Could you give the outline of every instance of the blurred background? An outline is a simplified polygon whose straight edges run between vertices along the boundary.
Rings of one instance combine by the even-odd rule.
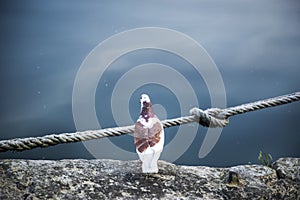
[[[39,1],[35,0],[23,1],[0,1],[0,88],[1,92],[0,103],[0,140],[76,131],[72,113],[72,92],[75,78],[81,64],[86,57],[98,44],[114,34],[135,28],[146,27],[162,27],[179,31],[191,37],[203,46],[216,64],[224,81],[228,107],[285,94],[300,91],[300,1],[292,1],[191,1],[126,1]],[[300,157],[300,102],[290,104],[240,115],[230,118],[230,124],[222,130],[222,134],[214,148],[205,158],[199,159],[198,153],[207,129],[200,126],[196,137],[186,152],[173,163],[190,165],[226,166],[249,163],[258,163],[257,158],[260,150],[271,154],[275,160],[280,157]],[[109,67],[99,82],[96,95],[96,108],[98,119],[102,127],[111,127],[116,125],[109,109],[112,90],[117,80],[134,65],[152,62],[161,63],[179,69],[195,88],[199,106],[204,109],[211,107],[209,93],[204,81],[185,71],[189,64],[171,53],[149,49],[135,52],[121,57]],[[73,143],[21,152],[10,152],[0,153],[0,158],[51,159],[94,158],[82,143]],[[153,84],[143,86],[133,93],[128,106],[133,120],[138,118],[140,106],[138,102],[139,95],[144,92],[149,93],[155,103],[161,103],[164,107],[168,118],[181,116],[176,97],[168,88]],[[125,150],[135,152],[131,136],[122,136],[111,140]],[[167,143],[173,139],[176,128],[166,129]]]

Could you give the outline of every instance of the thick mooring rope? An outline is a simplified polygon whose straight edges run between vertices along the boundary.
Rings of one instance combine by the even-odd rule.
[[[239,106],[223,109],[215,108],[211,108],[204,111],[198,108],[194,108],[190,110],[190,116],[181,117],[173,119],[168,119],[162,121],[164,128],[186,124],[194,122],[197,122],[203,126],[212,128],[219,127],[225,127],[229,122],[228,118],[235,115],[270,107],[277,106],[289,103],[300,100],[300,92],[294,93],[277,97],[246,104],[243,104]],[[110,128],[98,130],[91,130],[79,132],[71,133],[53,134],[40,137],[19,138],[8,140],[4,140],[0,141],[0,152],[3,152],[11,150],[19,151],[28,150],[38,147],[46,147],[55,145],[63,143],[67,143],[91,140],[114,136],[118,136],[134,132],[134,125],[129,126]]]

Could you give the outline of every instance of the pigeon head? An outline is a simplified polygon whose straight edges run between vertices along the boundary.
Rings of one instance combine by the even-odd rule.
[[[151,107],[152,106],[149,96],[146,94],[142,94],[140,98],[141,108],[142,110],[143,108],[144,107]]]
[[[151,102],[149,96],[146,94],[142,94],[140,98],[141,105],[143,102],[147,102],[150,103]]]
[[[154,117],[154,113],[153,111],[151,102],[149,96],[146,94],[142,94],[140,98],[141,108],[141,117],[145,119],[147,123],[150,117]]]

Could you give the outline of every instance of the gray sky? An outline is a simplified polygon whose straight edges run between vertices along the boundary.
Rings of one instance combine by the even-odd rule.
[[[85,57],[101,42],[113,35],[129,29],[145,27],[161,27],[173,29],[188,35],[203,46],[217,65],[225,85],[228,107],[257,100],[294,92],[300,90],[299,76],[300,72],[300,5],[298,1],[184,1],[129,1],[125,3],[120,1],[25,1],[0,1],[0,86],[1,90],[0,107],[0,140],[18,137],[39,136],[52,133],[71,132],[76,130],[72,114],[72,92],[76,74]],[[229,126],[224,129],[218,143],[209,155],[203,159],[198,159],[198,152],[203,140],[206,129],[201,127],[191,147],[176,163],[183,164],[199,164],[223,166],[256,161],[260,149],[272,154],[275,159],[284,156],[300,156],[300,142],[299,131],[300,103],[291,104],[238,116],[231,118]],[[122,57],[111,66],[113,73],[107,72],[106,80],[115,81],[133,65],[155,61],[171,65],[186,65],[183,61],[165,53],[156,51],[144,51]],[[54,147],[23,152],[9,152],[0,154],[0,158],[44,158],[49,159],[72,158],[93,158],[82,144],[75,144],[59,145]],[[200,88],[196,91],[200,107],[205,108],[210,107],[209,95],[204,82],[190,75],[191,84]],[[135,107],[134,100],[142,90],[163,91],[168,94],[166,90],[154,86],[136,91],[131,101],[130,107],[132,118],[138,117],[139,104]],[[100,122],[105,126],[115,125],[108,110],[102,111],[108,105],[95,105],[99,119],[105,112],[109,116]],[[132,145],[129,137],[116,141],[132,151]],[[103,98],[109,104],[110,100],[99,86],[95,99]],[[177,111],[172,112],[177,104],[168,105],[168,116],[177,115]],[[155,101],[164,103],[159,97],[155,96]],[[169,98],[175,99],[171,92]]]

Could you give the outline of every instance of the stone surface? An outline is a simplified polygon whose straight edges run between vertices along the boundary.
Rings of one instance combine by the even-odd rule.
[[[296,158],[280,158],[273,164],[272,168],[274,168],[277,172],[279,178],[286,178],[290,179],[294,181],[300,182],[300,159]]]
[[[274,169],[265,166],[257,165],[243,165],[226,168],[216,168],[201,166],[179,166],[159,160],[159,173],[155,174],[141,174],[141,161],[94,160],[61,160],[57,161],[39,160],[0,160],[0,199],[175,199],[284,199],[300,199],[299,166],[299,158],[283,158],[274,163]]]

